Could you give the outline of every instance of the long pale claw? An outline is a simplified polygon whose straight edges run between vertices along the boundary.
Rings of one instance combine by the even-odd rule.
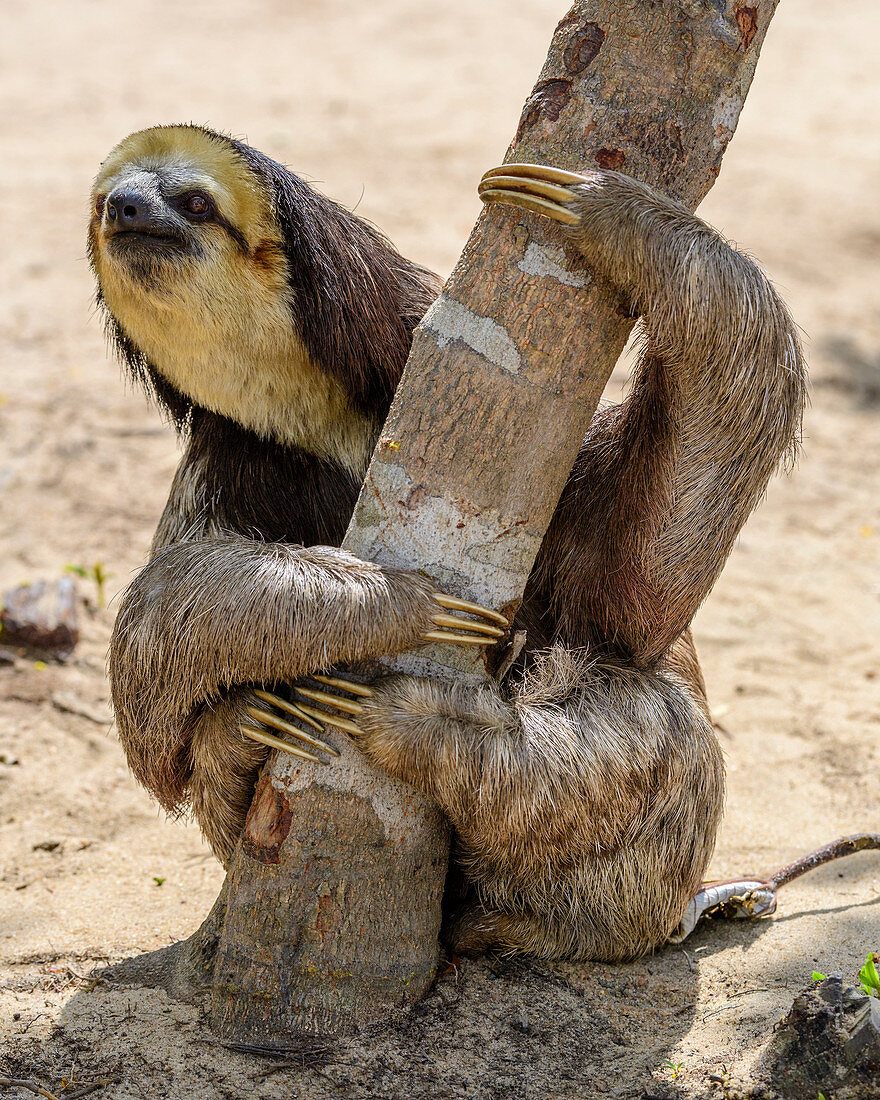
[[[300,729],[296,726],[267,710],[249,706],[247,709],[249,714],[258,721],[266,725],[271,726],[331,755],[336,756],[340,755],[338,751],[323,741]]]
[[[357,715],[361,714],[364,708],[362,704],[325,692],[307,688],[297,685],[296,690],[298,694],[314,701],[331,705],[348,714]]]
[[[333,715],[319,709],[310,707],[303,704],[303,709],[309,714],[327,724],[341,729],[355,736],[361,736],[363,732],[360,727],[350,720]]]
[[[496,189],[502,189],[533,194],[559,204],[565,204],[571,201],[572,196],[568,188],[557,184],[547,182],[524,175],[519,176],[512,174],[501,174],[484,178],[479,187],[480,192]]]
[[[590,182],[591,176],[559,168],[554,166],[524,162],[511,162],[489,170],[481,177],[481,186],[487,181],[502,176],[529,177],[568,187]]]
[[[508,620],[500,613],[480,605],[449,596],[444,593],[438,591],[433,593],[434,598],[441,607],[451,610],[464,612],[490,619],[504,628],[509,628]]]
[[[321,758],[268,733],[251,726],[243,724],[240,729],[244,735],[269,747],[286,752],[302,759],[308,760],[317,763],[326,764]]]
[[[319,724],[309,717],[295,704],[272,693],[259,689],[254,689],[254,694],[263,701],[279,709],[284,710],[300,719],[320,732],[322,728]]]
[[[507,164],[486,173],[482,178],[478,189],[481,200],[485,203],[499,202],[528,209],[568,225],[577,225],[581,218],[569,207],[573,197],[569,188],[589,181],[588,177],[549,166],[525,164]]]
[[[310,679],[324,684],[328,686],[337,688],[362,697],[371,697],[374,693],[372,689],[363,684],[338,677],[330,677],[313,674]]]
[[[567,225],[574,226],[581,220],[574,212],[546,199],[518,191],[488,188],[479,192],[480,199],[487,205],[494,202],[519,207]]]
[[[465,629],[497,639],[503,637],[505,632],[499,627],[469,620],[457,616],[445,614],[438,614],[432,617],[432,622],[439,626],[453,628],[457,630]]]
[[[438,630],[428,632],[421,636],[427,641],[432,641],[459,644],[482,645],[495,645],[496,639],[492,637],[483,637],[475,635],[458,634],[442,630]]]

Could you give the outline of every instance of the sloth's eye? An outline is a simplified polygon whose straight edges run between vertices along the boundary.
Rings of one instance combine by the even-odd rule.
[[[98,217],[102,217],[105,207],[105,196],[101,195],[98,195],[95,200],[95,212]]]
[[[184,197],[182,201],[182,208],[184,213],[189,216],[197,218],[203,218],[209,214],[211,209],[211,201],[209,197],[201,192],[192,192]]]

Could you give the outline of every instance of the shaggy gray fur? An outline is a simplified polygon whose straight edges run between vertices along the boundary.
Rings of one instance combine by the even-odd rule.
[[[388,678],[361,718],[361,747],[377,765],[435,798],[455,825],[461,863],[482,904],[459,919],[453,935],[459,952],[479,950],[490,944],[552,958],[625,958],[644,953],[666,940],[699,884],[713,847],[723,796],[723,764],[711,726],[693,693],[672,673],[652,673],[592,659],[584,653],[554,647],[539,659],[508,700],[495,686],[475,689],[406,677]]]

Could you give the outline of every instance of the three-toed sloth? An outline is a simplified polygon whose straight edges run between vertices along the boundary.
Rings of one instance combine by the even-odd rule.
[[[378,680],[360,704],[358,746],[376,765],[435,798],[455,826],[459,860],[470,886],[470,903],[453,925],[453,947],[473,951],[492,945],[548,957],[621,959],[640,955],[667,939],[701,880],[713,847],[723,800],[723,768],[688,627],[775,469],[796,448],[806,388],[796,327],[764,273],[704,223],[656,191],[615,172],[596,172],[564,190],[568,239],[643,319],[644,345],[629,398],[596,414],[547,533],[513,628],[527,630],[526,658],[501,682],[473,688],[399,675]],[[112,696],[120,735],[134,773],[169,811],[190,807],[220,860],[229,860],[268,748],[240,729],[267,730],[267,708],[256,694],[353,660],[394,655],[462,628],[427,578],[362,562],[339,548],[418,322],[440,290],[436,277],[404,258],[375,230],[266,157],[234,139],[194,126],[168,126],[131,134],[104,161],[94,187],[89,243],[99,296],[120,354],[172,417],[187,444],[146,565],[122,599],[111,647]]]

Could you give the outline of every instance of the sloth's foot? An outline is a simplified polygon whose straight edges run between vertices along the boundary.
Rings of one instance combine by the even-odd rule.
[[[431,620],[439,628],[423,634],[424,641],[484,646],[494,644],[503,637],[509,624],[502,614],[482,606],[435,592],[434,598],[439,606],[445,610],[434,615]],[[268,709],[248,707],[249,714],[264,726],[272,727],[294,738],[303,744],[293,744],[255,725],[245,724],[240,727],[244,735],[268,746],[317,763],[327,762],[303,746],[308,746],[335,756],[340,754],[325,742]],[[260,700],[283,711],[322,733],[326,724],[341,729],[355,737],[363,733],[355,722],[299,701],[291,702],[269,692],[258,690],[254,693]],[[296,686],[296,693],[312,701],[333,706],[347,714],[359,715],[363,708],[356,701],[307,688]],[[313,675],[311,679],[356,696],[365,697],[372,695],[371,688],[346,680]],[[476,621],[446,612],[457,611],[476,616]],[[490,621],[481,623],[479,617]]]
[[[575,197],[571,192],[571,187],[591,182],[591,177],[544,165],[510,163],[491,170],[482,177],[479,187],[479,196],[485,204],[497,202],[521,207],[551,218],[569,226],[577,225],[581,220],[579,216],[570,206]]]
[[[362,735],[360,727],[352,720],[298,701],[290,702],[269,692],[259,691],[258,695],[266,702],[283,709],[322,732],[325,725],[340,729],[356,738]],[[266,725],[271,725],[308,744],[336,756],[340,755],[335,749],[267,710],[249,709],[250,713]],[[296,685],[293,690],[300,696],[312,701],[332,706],[346,714],[359,715],[364,709],[356,700]],[[269,746],[318,763],[327,762],[304,749],[249,725],[242,725],[242,733]],[[312,675],[310,679],[365,699],[373,694],[371,689],[362,684],[336,677]]]
[[[340,756],[339,752],[327,743],[266,708],[248,706],[247,710],[250,716],[265,726],[277,729],[296,739],[301,745],[292,744],[261,728],[248,724],[241,725],[241,732],[248,737],[270,747],[284,751],[301,758],[322,764],[327,763],[322,758],[307,750],[304,744],[334,756]],[[282,710],[319,732],[323,732],[323,727],[309,715],[303,707],[264,690],[255,690],[254,694],[263,702]]]

